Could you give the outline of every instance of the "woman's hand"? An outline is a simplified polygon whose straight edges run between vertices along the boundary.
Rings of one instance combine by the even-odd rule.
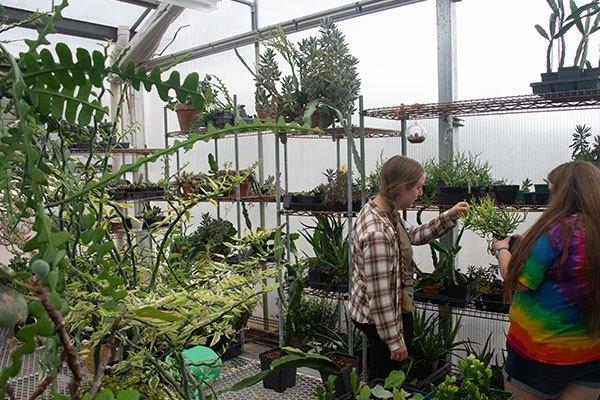
[[[408,352],[405,344],[403,342],[401,346],[401,347],[393,351],[391,351],[390,359],[396,361],[402,361],[408,357]]]
[[[457,220],[469,210],[469,205],[467,202],[463,201],[456,204],[449,210],[448,211],[449,216],[453,221]]]
[[[501,248],[509,248],[510,237],[506,237],[506,238],[500,240],[496,239],[492,239],[491,246],[492,253],[495,254],[498,249]]]

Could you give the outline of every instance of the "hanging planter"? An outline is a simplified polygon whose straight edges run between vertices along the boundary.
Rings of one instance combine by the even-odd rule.
[[[415,144],[423,143],[426,139],[427,133],[424,127],[420,125],[415,121],[408,130],[406,137],[409,142]]]

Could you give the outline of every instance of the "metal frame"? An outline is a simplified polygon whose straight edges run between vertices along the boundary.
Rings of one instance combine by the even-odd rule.
[[[257,28],[245,33],[177,52],[150,60],[144,63],[148,67],[171,65],[174,61],[183,60],[188,61],[241,47],[259,42],[271,36],[280,27],[286,34],[298,32],[319,26],[323,18],[330,18],[335,22],[349,19],[373,13],[421,2],[426,0],[364,0],[327,10],[262,28]]]
[[[110,26],[67,18],[62,18],[54,23],[57,33],[62,34],[81,37],[96,40],[105,40],[109,39],[115,43],[117,39],[117,32],[118,28]],[[7,18],[7,23],[14,23],[24,21],[31,17],[35,12],[12,7],[4,6],[4,13]],[[37,27],[31,23],[21,26],[27,28],[34,29]],[[131,37],[137,32],[131,31]]]

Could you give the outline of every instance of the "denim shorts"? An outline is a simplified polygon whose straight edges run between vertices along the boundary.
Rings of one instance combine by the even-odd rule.
[[[546,399],[556,399],[560,394],[569,384],[573,384],[594,389],[600,389],[600,360],[581,364],[571,365],[555,365],[538,362],[525,358],[521,356],[507,345],[507,356],[504,368],[504,376],[507,381],[516,386],[536,396]]]

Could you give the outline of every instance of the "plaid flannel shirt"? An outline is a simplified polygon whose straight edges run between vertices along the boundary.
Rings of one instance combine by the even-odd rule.
[[[390,220],[370,199],[357,216],[353,232],[353,270],[349,309],[349,313],[352,319],[360,323],[375,324],[378,334],[388,345],[391,352],[399,348],[403,343],[401,291],[402,286],[400,268],[401,259],[398,240]],[[456,222],[450,218],[448,212],[444,212],[428,223],[414,227],[402,220],[412,245],[422,245],[442,235],[455,226]]]

